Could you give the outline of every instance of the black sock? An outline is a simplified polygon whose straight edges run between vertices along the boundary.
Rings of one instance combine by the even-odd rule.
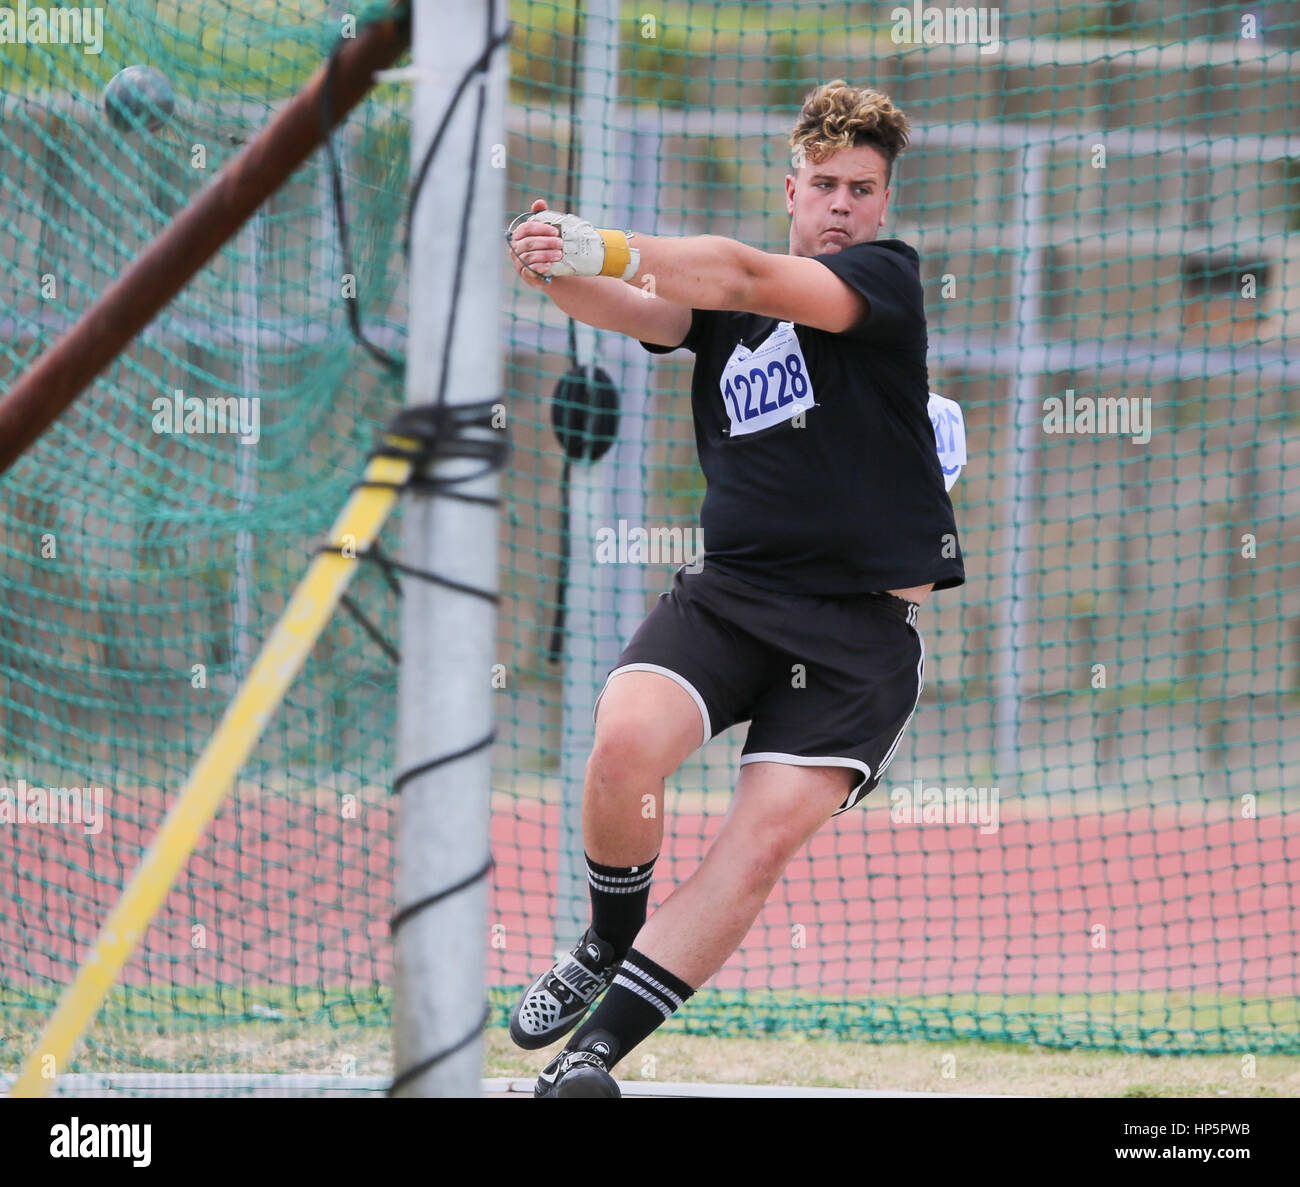
[[[616,956],[621,960],[630,948],[646,919],[649,894],[656,857],[647,863],[629,867],[613,867],[601,865],[586,857],[592,912],[592,927],[598,936],[613,946]]]
[[[671,973],[633,948],[628,952],[611,985],[596,1008],[566,1046],[567,1050],[597,1050],[610,1068],[671,1016],[675,1009],[692,996],[694,990]],[[609,1052],[601,1051],[596,1044],[604,1044]]]

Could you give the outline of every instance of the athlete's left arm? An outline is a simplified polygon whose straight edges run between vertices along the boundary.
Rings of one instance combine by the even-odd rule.
[[[669,300],[700,309],[742,311],[793,322],[834,333],[846,332],[864,319],[869,311],[868,300],[819,261],[811,258],[764,252],[729,238],[714,236],[675,238],[637,234],[631,242],[640,250],[640,269],[628,282]]]

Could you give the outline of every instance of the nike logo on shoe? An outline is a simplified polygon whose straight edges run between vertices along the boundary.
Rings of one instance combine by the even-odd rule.
[[[603,986],[603,979],[575,960],[570,960],[552,974],[555,979],[566,986],[584,1001],[589,1002]]]

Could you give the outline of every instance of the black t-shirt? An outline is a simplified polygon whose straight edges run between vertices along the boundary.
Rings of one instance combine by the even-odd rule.
[[[870,314],[849,331],[837,334],[748,313],[693,309],[690,331],[680,347],[696,353],[691,397],[697,446],[707,487],[700,515],[706,563],[762,588],[795,594],[830,595],[904,588],[933,582],[936,590],[962,585],[965,575],[952,506],[945,488],[928,411],[927,334],[917,252],[899,240],[882,240],[814,257],[868,298]],[[654,354],[678,349],[643,343]]]

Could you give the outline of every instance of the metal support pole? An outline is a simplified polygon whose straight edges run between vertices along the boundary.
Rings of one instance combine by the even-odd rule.
[[[1020,334],[1011,388],[1013,491],[1012,506],[1012,541],[1007,570],[1007,586],[998,602],[1000,618],[997,629],[995,695],[995,730],[996,774],[999,779],[1011,779],[1019,770],[1019,730],[1022,693],[1021,680],[1025,641],[1024,618],[1032,599],[1027,569],[1032,530],[1031,520],[1037,488],[1036,459],[1041,427],[1042,293],[1044,267],[1045,169],[1047,145],[1032,141],[1021,152],[1022,182],[1014,224],[1023,234],[1016,277],[1015,322]]]
[[[485,998],[488,880],[472,877],[487,861],[490,811],[491,747],[474,748],[492,729],[491,667],[495,637],[495,609],[483,599],[409,576],[404,578],[398,724],[398,770],[408,773],[445,754],[470,752],[406,781],[400,792],[396,907],[399,912],[427,903],[403,920],[395,935],[394,1053],[396,1078],[467,1039],[455,1052],[396,1088],[407,1096],[477,1096],[481,1085],[482,1043],[478,1030]],[[407,402],[418,406],[435,402],[445,355],[448,368],[446,403],[453,406],[489,399],[502,391],[502,353],[494,338],[501,310],[501,229],[504,225],[504,170],[492,167],[493,147],[504,141],[505,51],[502,47],[491,57],[481,141],[473,146],[482,75],[465,90],[415,209],[412,231]],[[491,0],[466,0],[450,20],[435,0],[416,0],[412,48],[415,72],[411,167],[416,170],[462,75],[506,22],[505,4]],[[402,552],[406,564],[482,590],[497,589],[497,509],[449,497],[408,498],[403,511]],[[458,494],[495,497],[498,477],[488,474],[457,487]],[[453,478],[480,468],[479,462],[435,462],[434,477]],[[455,335],[448,343],[458,251],[466,253],[462,286],[455,302]],[[473,175],[473,196],[464,245],[461,222]],[[466,879],[469,885],[429,904],[428,899]]]

